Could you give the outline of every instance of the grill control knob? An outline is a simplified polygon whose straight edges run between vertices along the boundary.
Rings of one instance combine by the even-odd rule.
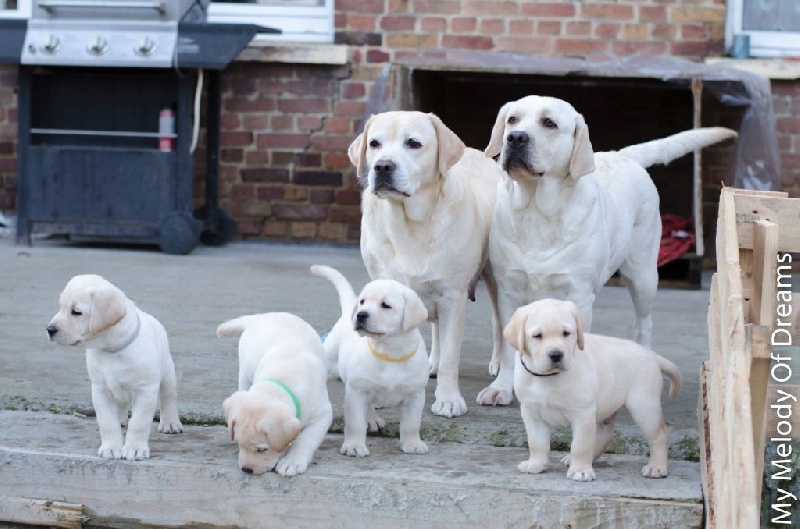
[[[156,45],[154,41],[148,37],[145,37],[134,50],[138,55],[144,56],[148,56],[152,55],[155,50]]]
[[[106,40],[102,36],[98,36],[93,43],[87,46],[87,51],[94,55],[101,55],[105,53],[108,48],[108,44]]]
[[[54,35],[50,35],[49,40],[41,46],[41,50],[46,53],[50,53],[51,54],[56,52],[60,46],[60,40]]]

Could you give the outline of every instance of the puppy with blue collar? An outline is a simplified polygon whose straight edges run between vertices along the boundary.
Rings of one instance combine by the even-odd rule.
[[[402,452],[413,454],[427,454],[429,447],[420,439],[420,426],[425,400],[425,390],[429,377],[428,355],[424,341],[418,328],[428,317],[428,312],[420,298],[413,290],[394,280],[376,280],[367,284],[358,296],[344,276],[332,267],[313,265],[311,272],[331,281],[339,293],[341,316],[326,339],[324,344],[329,365],[336,363],[339,375],[345,384],[345,438],[340,450],[344,456],[362,457],[369,455],[366,439],[368,430],[375,431],[384,426],[386,422],[376,413],[376,408],[401,407],[400,438]]]

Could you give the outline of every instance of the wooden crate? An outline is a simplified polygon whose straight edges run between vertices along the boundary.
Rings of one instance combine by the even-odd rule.
[[[708,319],[710,358],[702,364],[699,407],[702,477],[706,509],[706,527],[723,529],[758,528],[766,432],[767,404],[770,361],[770,335],[776,320],[776,277],[779,252],[800,252],[800,199],[788,199],[786,193],[747,191],[725,187],[721,195],[717,226],[716,245],[717,270],[712,279]]]

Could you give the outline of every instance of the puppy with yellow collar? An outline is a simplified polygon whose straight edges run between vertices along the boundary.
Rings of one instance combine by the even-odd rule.
[[[326,339],[324,345],[329,364],[336,360],[339,375],[345,384],[345,438],[340,451],[343,455],[361,457],[369,455],[366,440],[367,430],[375,431],[385,425],[385,421],[377,415],[376,408],[401,406],[400,434],[401,448],[407,454],[428,454],[428,446],[420,439],[420,426],[425,400],[425,389],[429,376],[427,349],[418,327],[428,316],[427,310],[419,297],[413,290],[394,280],[376,280],[367,284],[358,296],[344,276],[332,267],[313,265],[310,271],[333,282],[339,295],[342,314]]]

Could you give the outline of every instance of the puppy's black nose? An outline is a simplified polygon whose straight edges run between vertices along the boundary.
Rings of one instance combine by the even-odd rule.
[[[559,363],[563,360],[564,354],[562,351],[551,351],[548,355],[552,363],[557,364],[555,363]]]
[[[248,467],[241,467],[241,470],[246,473],[251,474],[253,473],[253,469]]]
[[[508,134],[506,140],[509,147],[514,148],[518,148],[525,147],[529,142],[529,136],[526,132],[522,131],[515,131]]]
[[[365,311],[361,311],[356,314],[356,320],[358,324],[362,323],[368,319],[369,315],[369,313]]]
[[[57,332],[58,331],[57,327],[53,326],[54,325],[50,325],[46,327],[46,330],[50,338],[54,338],[53,337]]]
[[[396,165],[393,161],[385,159],[381,159],[376,162],[373,167],[377,177],[387,177],[391,175],[396,169]]]

